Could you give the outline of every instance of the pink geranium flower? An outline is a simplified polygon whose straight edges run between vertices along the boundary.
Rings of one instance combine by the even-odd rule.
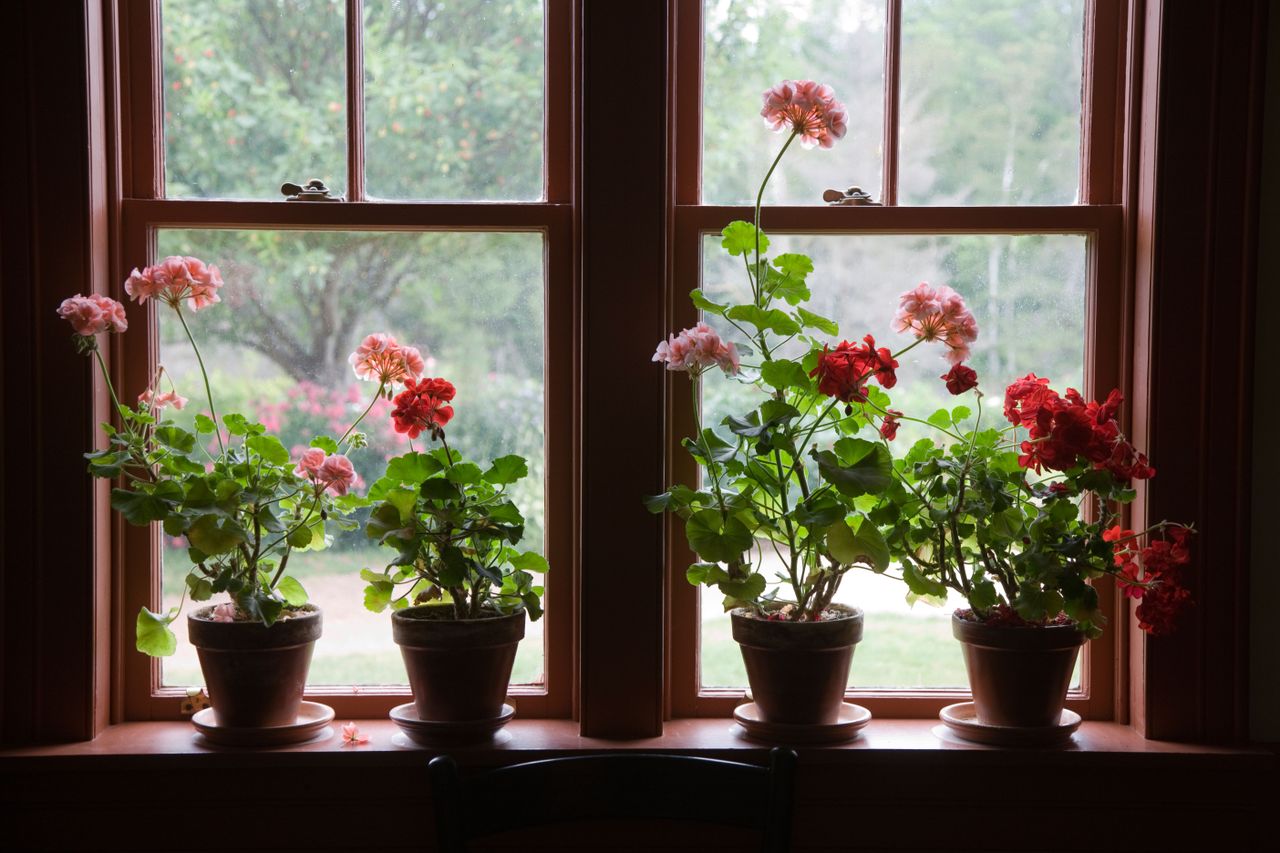
[[[307,448],[303,451],[294,473],[300,476],[315,480],[317,478],[321,467],[325,461],[327,455],[322,448]]]
[[[944,285],[934,289],[924,282],[915,288],[902,294],[899,307],[893,319],[893,328],[899,332],[911,332],[919,339],[926,341],[941,341],[948,347],[946,358],[953,364],[959,364],[970,356],[970,345],[978,336],[976,320],[958,293]]]
[[[800,81],[784,80],[764,93],[761,114],[768,126],[775,131],[789,129],[800,137],[801,146],[809,148],[817,146],[829,148],[846,133],[848,117],[845,108],[835,97],[831,87],[814,81]]]
[[[316,480],[338,495],[345,495],[355,479],[355,473],[351,461],[344,455],[336,454],[326,458],[317,472]]]
[[[188,256],[169,256],[159,263],[141,270],[134,269],[125,283],[126,293],[139,304],[143,304],[150,298],[160,299],[177,310],[181,303],[185,299],[193,312],[221,301],[217,291],[223,283],[219,270],[215,265],[210,265],[197,258]]]
[[[88,337],[104,331],[125,332],[128,326],[123,305],[115,300],[99,294],[92,294],[85,296],[78,294],[63,301],[57,310],[58,314],[71,323],[77,334]]]
[[[727,374],[736,374],[740,368],[740,358],[735,346],[722,340],[717,333],[705,323],[699,323],[694,327],[683,330],[677,335],[671,335],[667,341],[660,342],[651,361],[665,363],[667,370],[699,373],[703,370],[717,365]]]
[[[234,603],[228,602],[214,606],[211,614],[213,621],[220,622],[231,622],[235,621],[237,611]]]
[[[369,736],[361,733],[357,725],[353,722],[349,722],[342,726],[342,735],[343,745],[361,745],[369,742]]]
[[[182,410],[189,400],[179,395],[176,391],[156,392],[149,388],[139,395],[138,403],[148,405],[154,412],[171,405],[176,410]]]
[[[393,336],[385,333],[369,334],[348,358],[358,379],[375,380],[387,384],[420,378],[425,368],[425,362],[419,351],[414,347],[399,344]]]

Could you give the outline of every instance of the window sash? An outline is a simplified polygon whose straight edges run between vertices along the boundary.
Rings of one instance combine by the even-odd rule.
[[[160,0],[120,5],[118,37],[122,62],[118,92],[119,207],[116,212],[119,238],[112,264],[112,287],[118,292],[129,269],[154,259],[157,230],[188,227],[286,230],[527,231],[544,235],[545,349],[546,554],[556,569],[547,577],[544,683],[511,688],[523,717],[570,717],[575,680],[573,647],[577,560],[572,518],[575,415],[579,393],[574,382],[579,358],[572,311],[575,287],[571,127],[573,58],[573,3],[569,0],[545,0],[544,198],[542,202],[433,202],[369,200],[364,192],[363,127],[363,0],[347,0],[347,111],[348,201],[335,203],[169,199],[164,197]],[[112,516],[117,598],[114,658],[118,663],[112,698],[118,719],[178,719],[182,688],[160,688],[160,663],[133,650],[131,614],[144,604],[154,609],[160,598],[160,536],[156,528],[135,528]],[[406,685],[308,688],[305,698],[330,704],[341,717],[381,717],[411,694]],[[144,330],[117,340],[111,363],[124,394],[137,394],[150,377],[158,352],[157,320],[152,313]]]
[[[1124,3],[1092,0],[1086,5],[1082,111],[1081,204],[1064,206],[906,207],[897,206],[899,97],[902,0],[887,0],[885,36],[885,121],[881,207],[764,206],[760,227],[770,233],[869,234],[1024,234],[1083,233],[1089,236],[1087,251],[1085,371],[1087,393],[1115,387],[1127,393],[1128,339],[1124,333],[1124,213],[1120,205],[1123,145],[1116,131],[1123,125],[1127,12]],[[730,220],[752,220],[751,207],[701,205],[703,2],[673,3],[669,32],[674,81],[689,81],[673,88],[674,154],[673,264],[667,297],[672,309],[672,329],[694,325],[699,318],[686,293],[701,280],[703,236],[718,233]],[[700,686],[700,590],[686,582],[684,568],[695,560],[678,525],[667,524],[665,532],[667,571],[666,683],[668,716],[726,716],[743,698],[744,690]],[[1069,692],[1067,706],[1090,719],[1122,719],[1127,690],[1117,687],[1130,610],[1109,579],[1099,582],[1100,606],[1111,622],[1102,637],[1087,644],[1081,662],[1081,688]],[[881,716],[931,717],[947,704],[969,698],[967,689],[849,690],[846,695]],[[680,439],[696,430],[690,397],[672,386],[668,375],[664,482],[693,482],[698,468],[681,446]]]

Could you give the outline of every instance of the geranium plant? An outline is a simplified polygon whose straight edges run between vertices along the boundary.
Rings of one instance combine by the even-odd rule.
[[[366,608],[376,612],[435,602],[454,619],[475,619],[526,611],[532,620],[540,619],[542,589],[533,576],[548,571],[548,563],[540,553],[516,548],[524,534],[525,519],[505,490],[528,475],[527,460],[517,455],[501,456],[484,469],[449,447],[444,428],[454,416],[455,386],[443,378],[407,379],[391,413],[395,430],[414,440],[425,434],[440,446],[428,451],[412,451],[389,460],[386,474],[372,485],[367,498],[374,505],[365,527],[367,535],[395,553],[381,571],[364,568]]]
[[[1189,592],[1179,583],[1180,567],[1189,562],[1188,526],[1163,521],[1139,532],[1121,527],[1121,508],[1134,498],[1133,481],[1151,478],[1156,471],[1124,435],[1116,418],[1123,399],[1114,389],[1103,402],[1089,401],[1073,388],[1060,395],[1033,372],[1006,387],[1002,417],[995,425],[984,425],[983,397],[975,370],[959,364],[942,377],[952,395],[972,394],[976,413],[964,406],[936,411],[925,420],[937,438],[921,438],[894,464],[894,479],[869,514],[881,526],[912,595],[940,603],[949,589],[963,595],[971,606],[965,617],[1005,625],[1033,625],[1072,621],[1089,637],[1100,634],[1105,621],[1092,580],[1111,574],[1127,596],[1142,600],[1137,609],[1140,627],[1154,634],[1171,630],[1179,610],[1189,603]],[[946,310],[947,293],[923,285],[903,297],[896,324],[922,335]],[[889,440],[897,430],[887,416],[880,427]]]
[[[705,472],[702,486],[677,485],[645,502],[652,512],[672,512],[682,519],[689,544],[701,559],[686,571],[689,582],[717,587],[724,595],[726,609],[741,605],[769,618],[808,621],[821,620],[846,573],[857,565],[882,571],[889,567],[889,548],[864,508],[892,483],[892,461],[885,443],[858,436],[874,417],[859,404],[877,399],[872,381],[887,389],[896,383],[897,357],[920,343],[919,339],[894,353],[868,336],[858,345],[845,341],[832,348],[815,334],[838,335],[838,324],[803,307],[810,298],[808,278],[815,268],[809,257],[791,252],[768,257],[769,239],[759,228],[760,208],[769,179],[792,143],[829,148],[846,132],[847,114],[829,87],[809,81],[784,81],[765,93],[762,115],[770,128],[787,133],[785,141],[759,187],[753,223],[734,221],[723,229],[722,246],[729,255],[742,260],[751,300],[741,304],[718,304],[696,289],[690,294],[695,305],[742,336],[730,343],[704,322],[673,335],[659,345],[652,359],[693,378],[694,411],[699,413],[698,378],[715,368],[760,392],[760,405],[713,425],[699,423],[697,433],[682,443]],[[767,577],[761,569],[769,552],[784,566],[776,577]],[[958,346],[969,330],[957,328]]]
[[[92,475],[117,481],[110,503],[131,525],[161,524],[167,536],[184,539],[191,566],[182,596],[202,602],[224,592],[230,599],[212,609],[216,621],[256,621],[269,625],[308,605],[307,592],[287,568],[295,550],[321,550],[329,543],[328,526],[356,527],[345,515],[360,502],[349,490],[356,476],[346,451],[363,445],[363,435],[355,430],[364,413],[339,437],[317,436],[298,459],[261,424],[235,412],[218,416],[204,361],[184,315],[217,304],[222,281],[218,268],[193,257],[174,256],[130,275],[123,288],[140,305],[153,298],[173,311],[192,346],[203,382],[208,413],[196,413],[189,430],[165,415],[188,405],[162,366],[133,406],[120,403],[98,348],[97,334],[127,330],[123,304],[103,296],[75,296],[63,301],[58,312],[73,324],[77,348],[97,358],[119,418],[119,427],[104,423],[108,446],[86,455]],[[421,375],[422,359],[414,348],[400,346],[388,335],[370,336],[351,359],[358,376],[379,382],[373,400],[389,392],[392,382]],[[158,656],[171,655],[177,639],[169,627],[181,610],[182,602],[159,614],[143,606],[136,619],[136,644],[139,651]]]

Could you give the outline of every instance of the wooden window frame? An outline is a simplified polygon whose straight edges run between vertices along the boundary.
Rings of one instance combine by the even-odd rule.
[[[1125,67],[1125,24],[1121,2],[1089,0],[1085,9],[1079,205],[1051,206],[898,207],[899,107],[902,0],[886,2],[882,206],[763,206],[760,226],[771,233],[836,234],[1080,234],[1087,238],[1085,377],[1087,395],[1115,387],[1125,390],[1126,341],[1121,329],[1126,301],[1124,266],[1124,210],[1117,197],[1117,159],[1125,149],[1116,143],[1117,129],[1123,128],[1123,89],[1115,89],[1115,69]],[[700,317],[685,295],[701,278],[703,236],[716,234],[733,219],[751,220],[751,207],[701,204],[703,3],[673,2],[669,54],[676,58],[672,76],[686,84],[674,88],[672,112],[677,129],[674,140],[673,273],[668,280],[671,329],[692,326]],[[666,555],[668,570],[667,714],[672,717],[727,716],[743,698],[745,690],[700,686],[699,590],[684,580],[684,567],[696,560],[678,526],[667,524]],[[1084,647],[1081,687],[1068,692],[1067,706],[1090,720],[1124,720],[1126,692],[1120,685],[1122,637],[1128,629],[1128,606],[1116,596],[1112,581],[1098,582],[1100,607],[1111,621],[1105,634]],[[851,689],[846,695],[881,717],[933,717],[946,704],[970,698],[968,689]],[[666,471],[669,482],[692,482],[698,468],[679,443],[696,429],[689,395],[667,388],[670,411],[666,427]],[[683,378],[667,376],[668,385]]]
[[[118,5],[118,56],[127,58],[127,65],[117,65],[121,186],[118,215],[119,250],[112,266],[111,295],[127,303],[121,285],[130,269],[154,261],[157,231],[167,228],[220,228],[294,230],[523,232],[541,234],[544,238],[546,553],[554,569],[546,578],[545,679],[538,685],[513,685],[510,694],[523,717],[569,717],[572,711],[575,660],[573,640],[576,587],[572,469],[575,436],[577,337],[572,330],[575,283],[571,123],[571,91],[574,8],[569,0],[545,1],[544,152],[544,200],[533,202],[370,201],[364,189],[363,0],[346,0],[347,165],[349,190],[343,203],[165,198],[160,12],[161,0],[146,0]],[[118,678],[115,704],[117,720],[179,719],[183,688],[160,686],[161,662],[134,652],[128,630],[116,631]],[[117,518],[114,523],[118,572],[118,615],[134,613],[143,605],[156,608],[160,600],[160,532],[156,526],[133,528]],[[122,393],[130,400],[146,387],[159,351],[156,312],[128,304],[132,332],[117,339],[112,362]],[[407,683],[402,686],[308,687],[305,698],[330,704],[340,717],[380,717],[411,695]]]

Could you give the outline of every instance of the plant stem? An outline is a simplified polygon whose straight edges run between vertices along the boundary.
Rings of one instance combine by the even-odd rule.
[[[380,382],[377,391],[369,404],[359,417],[350,426],[338,441],[339,449],[346,440],[369,413],[372,408],[381,397],[385,386],[385,382]]]
[[[221,435],[221,430],[219,426],[207,372],[199,349],[190,330],[180,306],[174,303],[174,309],[181,323],[195,354],[202,376],[212,419],[215,425],[215,432],[221,452],[225,453],[226,448]]]
[[[114,415],[119,417],[119,410],[121,407],[108,371],[104,361],[99,350],[95,345],[93,349],[94,354],[113,402],[115,408]],[[132,431],[131,425],[126,424],[131,433]]]
[[[761,281],[760,219],[763,194],[772,175],[787,149],[799,133],[793,130],[775,158],[764,178],[759,189],[754,209],[755,247],[755,260],[756,280],[753,287],[756,304],[760,304],[760,296],[763,292]]]

